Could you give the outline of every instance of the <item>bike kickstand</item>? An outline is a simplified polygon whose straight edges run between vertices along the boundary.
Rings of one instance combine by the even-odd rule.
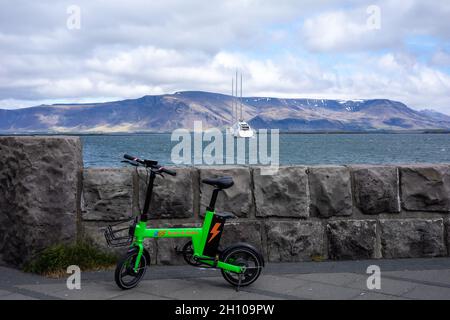
[[[242,278],[242,273],[239,273],[239,277],[238,286],[236,288],[236,292],[239,292],[240,287]]]

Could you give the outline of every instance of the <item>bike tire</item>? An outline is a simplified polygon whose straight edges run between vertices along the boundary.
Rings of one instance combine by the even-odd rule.
[[[138,272],[134,272],[133,268],[136,258],[138,254],[138,250],[133,250],[126,253],[118,262],[116,266],[115,273],[115,281],[119,288],[126,290],[131,289],[137,286],[144,276],[148,265],[147,259],[144,254],[141,257],[141,259]],[[127,275],[131,276],[132,279],[129,281],[124,281],[124,276],[128,276]]]
[[[235,246],[231,248],[224,250],[221,256],[221,261],[232,264],[239,265],[246,265],[250,268],[242,274],[244,277],[239,284],[239,275],[233,272],[227,271],[222,269],[221,271],[222,275],[227,282],[236,287],[238,286],[242,287],[247,286],[251,284],[257,280],[261,273],[261,270],[264,264],[260,255],[257,251],[247,246]],[[245,258],[239,258],[238,255],[249,258],[245,262]],[[233,257],[235,260],[231,261]]]

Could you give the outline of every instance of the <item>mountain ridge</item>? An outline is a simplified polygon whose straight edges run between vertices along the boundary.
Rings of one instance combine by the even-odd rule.
[[[233,97],[225,94],[201,91],[182,91],[171,94],[155,95],[146,95],[139,98],[97,103],[69,103],[37,106],[12,110],[0,109],[0,133],[27,133],[38,132],[61,133],[159,132],[166,132],[180,128],[193,129],[193,121],[202,121],[205,128],[212,127],[226,128],[230,123]],[[242,97],[243,117],[255,128],[279,129],[283,131],[303,131],[307,132],[324,131],[427,130],[450,130],[450,116],[429,110],[416,111],[400,102],[387,99],[356,99],[352,100],[276,98],[268,97]]]

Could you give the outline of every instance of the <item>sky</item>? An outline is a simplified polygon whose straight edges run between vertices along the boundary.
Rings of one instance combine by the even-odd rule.
[[[108,101],[189,90],[211,91],[228,94],[231,90],[231,78],[237,68],[242,72],[244,80],[244,96],[260,96],[329,99],[361,99],[384,98],[400,101],[415,109],[432,109],[450,115],[450,1],[388,0],[375,1],[269,0],[176,0],[128,1],[105,0],[11,1],[0,0],[0,108],[11,109],[52,103],[89,102]]]

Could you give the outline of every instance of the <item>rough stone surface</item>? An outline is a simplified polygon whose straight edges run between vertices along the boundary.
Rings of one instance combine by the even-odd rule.
[[[193,208],[194,194],[193,190],[194,170],[193,168],[169,168],[176,171],[177,175],[176,176],[164,175],[164,178],[157,176],[155,180],[151,205],[149,210],[151,218],[186,218],[193,217]],[[143,209],[145,201],[146,189],[146,175],[145,170],[139,170],[139,201],[141,210]]]
[[[78,179],[82,168],[82,160],[81,143],[78,137],[0,137],[0,259],[6,264],[20,266],[38,252],[52,244],[74,240],[76,236],[77,208],[76,200]]]
[[[218,177],[227,175],[233,177],[234,185],[231,187],[222,191],[217,198],[216,207],[217,211],[222,211],[231,212],[239,217],[248,217],[252,209],[252,191],[250,169],[243,167],[227,167],[226,169],[212,168],[205,168],[200,168],[200,179]],[[203,214],[210,200],[214,187],[200,182],[201,208],[200,212]]]
[[[446,165],[435,165],[431,166],[418,166],[400,167],[402,198],[402,205],[406,210],[417,211],[425,211],[450,212],[450,166]]]
[[[238,242],[245,242],[249,243],[257,248],[263,255],[265,254],[262,241],[262,224],[258,221],[242,221],[228,220],[224,227],[223,234],[221,240],[221,248],[224,249],[228,246]]]
[[[167,239],[159,239],[155,240],[157,247],[157,254],[156,258],[157,260],[157,264],[162,265],[182,265],[186,264],[186,263],[182,255],[177,253],[176,248],[180,251],[183,247],[190,239],[186,238],[169,238]]]
[[[123,168],[121,169],[86,169],[83,173],[83,195],[82,216],[84,220],[92,220],[109,221],[122,220],[132,216],[133,186],[132,169]]]
[[[320,259],[326,258],[324,240],[324,228],[321,222],[315,221],[271,221],[266,223],[268,259],[271,262],[285,262],[306,261],[319,258]]]
[[[280,167],[277,173],[273,175],[261,175],[261,168],[254,168],[253,172],[254,184],[254,190],[256,209],[256,216],[266,217],[268,216],[291,217],[296,217],[307,218],[309,215],[309,199],[308,180],[306,172],[306,167]]]
[[[399,187],[397,167],[377,166],[373,167],[356,167],[352,168],[354,187],[354,193],[355,203],[362,213],[370,215],[384,213],[400,213]]]
[[[448,256],[450,256],[450,218],[447,218],[445,224],[445,232],[446,236],[447,252]]]
[[[380,222],[381,246],[383,258],[403,258],[426,257],[433,257],[446,255],[444,240],[444,230],[443,219],[382,219]]]
[[[331,259],[337,260],[364,259],[375,258],[376,242],[376,220],[337,220],[335,221],[329,221],[327,226],[328,242],[328,254]]]
[[[314,167],[310,168],[309,181],[311,201],[311,213],[320,217],[343,216],[350,216],[352,213],[352,204],[351,185],[349,169],[345,167],[333,166],[329,166],[327,167]]]

